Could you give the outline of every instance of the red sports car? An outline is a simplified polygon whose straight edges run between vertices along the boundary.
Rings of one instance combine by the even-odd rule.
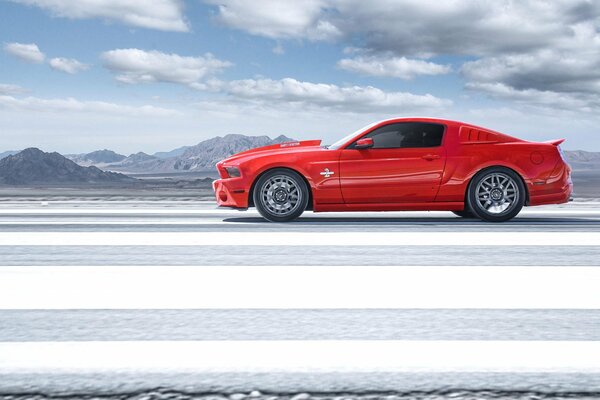
[[[445,210],[464,218],[474,217],[493,222],[506,221],[516,216],[524,206],[563,203],[569,201],[572,192],[571,169],[563,158],[559,146],[565,139],[539,143],[526,141],[487,129],[456,121],[427,118],[398,118],[377,122],[359,130],[329,146],[321,146],[321,140],[292,142],[257,148],[236,154],[216,164],[220,178],[213,183],[218,205],[241,209],[255,206],[263,217],[274,222],[290,221],[298,217],[308,208],[317,212],[338,211],[378,211]]]

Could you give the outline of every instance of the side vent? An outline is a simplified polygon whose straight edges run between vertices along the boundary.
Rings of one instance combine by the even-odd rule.
[[[487,131],[467,126],[462,126],[459,132],[460,142],[463,144],[493,143],[496,143],[500,141],[500,135],[494,132]]]

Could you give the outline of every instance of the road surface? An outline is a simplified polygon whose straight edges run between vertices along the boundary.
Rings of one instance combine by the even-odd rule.
[[[492,224],[462,219],[445,212],[321,214],[308,213],[296,222],[285,224],[266,223],[254,212],[215,209],[211,203],[169,202],[68,202],[47,204],[33,201],[1,204],[0,219],[0,400],[92,395],[104,398],[232,398],[289,398],[306,391],[314,398],[482,398],[600,397],[600,205],[594,202],[528,209],[510,223]]]

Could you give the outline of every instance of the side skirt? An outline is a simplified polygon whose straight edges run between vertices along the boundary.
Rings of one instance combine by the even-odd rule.
[[[464,202],[427,202],[425,203],[376,203],[354,204],[315,204],[314,212],[333,212],[356,211],[459,211],[463,210],[465,206]]]

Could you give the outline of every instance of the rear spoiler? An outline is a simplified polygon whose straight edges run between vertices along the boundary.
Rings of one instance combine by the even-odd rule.
[[[565,141],[564,137],[563,139],[558,139],[546,141],[544,143],[550,144],[555,146],[559,146],[561,144]]]

